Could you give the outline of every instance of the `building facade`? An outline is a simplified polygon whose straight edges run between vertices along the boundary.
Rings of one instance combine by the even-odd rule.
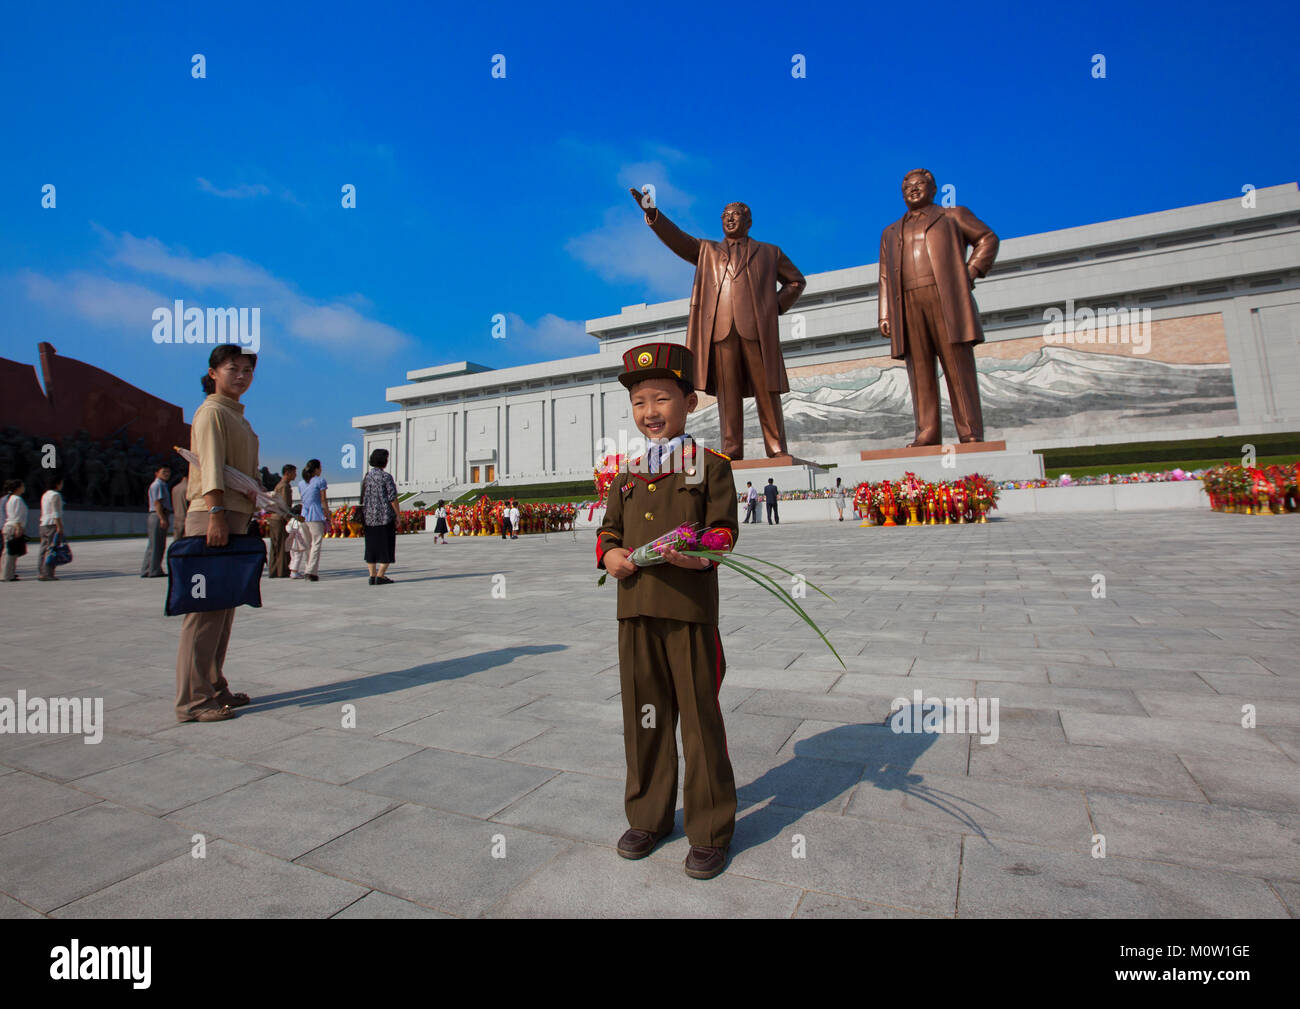
[[[987,341],[976,350],[987,437],[1021,449],[1293,430],[1300,426],[1300,191],[1293,182],[1221,201],[1002,241],[997,263],[975,292]],[[491,483],[529,483],[588,477],[599,456],[637,445],[626,391],[617,381],[623,351],[642,342],[685,340],[688,299],[636,306],[587,322],[594,353],[500,370],[466,362],[410,371],[404,384],[385,390],[393,410],[352,419],[364,435],[365,450],[388,448],[392,474],[406,490],[449,493]],[[790,452],[823,463],[854,463],[863,449],[898,447],[912,440],[913,420],[904,362],[892,360],[877,318],[878,265],[874,264],[809,275],[806,293],[779,324],[791,389],[783,399]],[[707,444],[718,443],[717,410],[703,395],[688,430]],[[746,407],[746,457],[763,455],[751,400]],[[944,390],[945,437],[955,437]]]

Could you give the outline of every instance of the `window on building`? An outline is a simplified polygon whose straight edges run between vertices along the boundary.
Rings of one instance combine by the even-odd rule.
[[[491,464],[485,466],[485,480],[489,482],[494,481],[494,473],[495,467]]]
[[[475,483],[479,482],[480,476],[479,478],[480,468],[477,466],[471,466],[470,474],[470,482]]]

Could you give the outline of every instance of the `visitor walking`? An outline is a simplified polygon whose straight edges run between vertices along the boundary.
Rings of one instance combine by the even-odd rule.
[[[445,499],[440,499],[437,503],[435,509],[435,525],[434,529],[435,537],[434,541],[435,545],[439,542],[439,536],[444,544],[447,542],[446,537],[448,530],[446,503]]]
[[[188,473],[172,488],[171,495],[173,513],[171,519],[173,530],[173,539],[180,539],[184,534],[184,529],[188,508],[187,496],[189,487]]]
[[[294,579],[305,579],[307,558],[312,538],[301,517],[302,510],[300,504],[293,504],[292,509],[292,517],[286,522],[286,545],[289,555],[289,578]]]
[[[0,527],[0,534],[3,540],[3,557],[0,561],[0,579],[6,582],[20,580],[16,572],[16,562],[18,557],[26,554],[26,527],[28,519],[28,508],[22,496],[25,492],[25,484],[20,479],[11,479],[4,484],[5,495],[4,504],[3,523]]]
[[[292,485],[296,479],[297,469],[291,464],[287,464],[282,467],[282,477],[271,492],[284,506],[285,514],[271,513],[268,518],[270,538],[269,578],[289,577],[289,559],[285,543],[289,509],[292,505]]]
[[[63,500],[61,492],[65,479],[60,473],[52,473],[48,479],[48,487],[41,499],[40,528],[40,553],[38,559],[38,581],[57,580],[54,570],[54,565],[50,563],[52,550],[56,536],[64,537],[63,514]]]
[[[207,397],[195,412],[191,425],[191,450],[200,461],[190,469],[185,535],[204,536],[209,547],[226,546],[231,534],[245,534],[252,517],[254,499],[226,489],[225,466],[230,466],[255,480],[258,476],[258,439],[244,415],[244,406],[239,400],[252,383],[257,356],[244,353],[238,345],[224,344],[213,348],[202,384]],[[231,692],[223,670],[235,614],[234,608],[184,614],[178,651],[176,717],[181,721],[211,722],[235,717],[235,708],[251,703],[248,694]]]
[[[142,560],[140,573],[141,577],[166,577],[162,567],[172,509],[171,492],[168,484],[170,477],[170,466],[163,465],[155,468],[155,478],[148,489],[148,510],[146,551]]]
[[[749,524],[752,522],[757,522],[756,513],[758,494],[751,482],[747,482],[747,488],[744,494],[744,499],[746,503],[746,514],[742,524]]]
[[[317,459],[310,459],[303,470],[303,480],[299,482],[299,490],[302,501],[302,518],[311,538],[306,567],[306,578],[313,582],[317,581],[321,550],[327,521],[328,509],[326,490],[328,485],[321,473],[321,462]]]
[[[844,511],[846,504],[845,490],[842,483],[842,478],[837,477],[834,492],[835,505],[839,514],[839,521],[844,521]]]
[[[371,586],[391,584],[393,580],[386,577],[386,571],[395,558],[396,529],[400,513],[397,490],[393,477],[385,471],[389,458],[388,449],[374,449],[369,458],[370,469],[361,483],[361,504],[365,541],[364,559],[369,569]]]
[[[521,522],[521,513],[517,503],[512,500],[511,506],[509,512],[510,516],[511,534],[511,539],[518,539]]]
[[[763,488],[767,511],[767,524],[779,524],[778,501],[778,489],[774,483],[774,479],[769,477],[768,484]]]

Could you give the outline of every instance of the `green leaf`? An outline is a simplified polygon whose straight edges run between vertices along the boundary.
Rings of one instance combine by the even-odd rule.
[[[798,577],[795,573],[770,561],[750,555],[740,554],[733,551],[728,553],[733,556],[739,556],[751,560],[766,564],[794,577]],[[813,588],[821,594],[832,601],[834,601],[832,597],[810,581],[805,578],[805,584]]]
[[[725,554],[708,551],[680,551],[689,556],[706,556],[720,565],[735,569],[774,595],[795,612],[814,630],[832,652],[841,664],[842,668],[847,668],[827,636],[795,600],[785,592],[782,586],[769,575],[733,559],[734,555],[729,552]]]

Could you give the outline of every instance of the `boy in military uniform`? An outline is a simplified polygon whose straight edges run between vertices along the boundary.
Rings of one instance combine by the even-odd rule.
[[[685,432],[686,416],[697,407],[692,355],[682,344],[656,343],[636,347],[624,354],[624,370],[618,380],[628,388],[635,425],[650,442],[645,456],[632,460],[610,487],[605,518],[597,537],[597,564],[617,580],[618,643],[627,767],[625,810],[631,828],[617,841],[618,854],[631,860],[645,857],[673,828],[679,766],[675,738],[679,715],[685,752],[684,825],[691,846],[684,869],[692,878],[709,879],[723,871],[734,828],[737,795],[718,695],[726,667],[718,631],[717,569],[709,560],[668,551],[667,563],[639,568],[630,559],[630,552],[683,524],[725,535],[730,550],[738,533],[736,496],[729,457],[697,445]]]

